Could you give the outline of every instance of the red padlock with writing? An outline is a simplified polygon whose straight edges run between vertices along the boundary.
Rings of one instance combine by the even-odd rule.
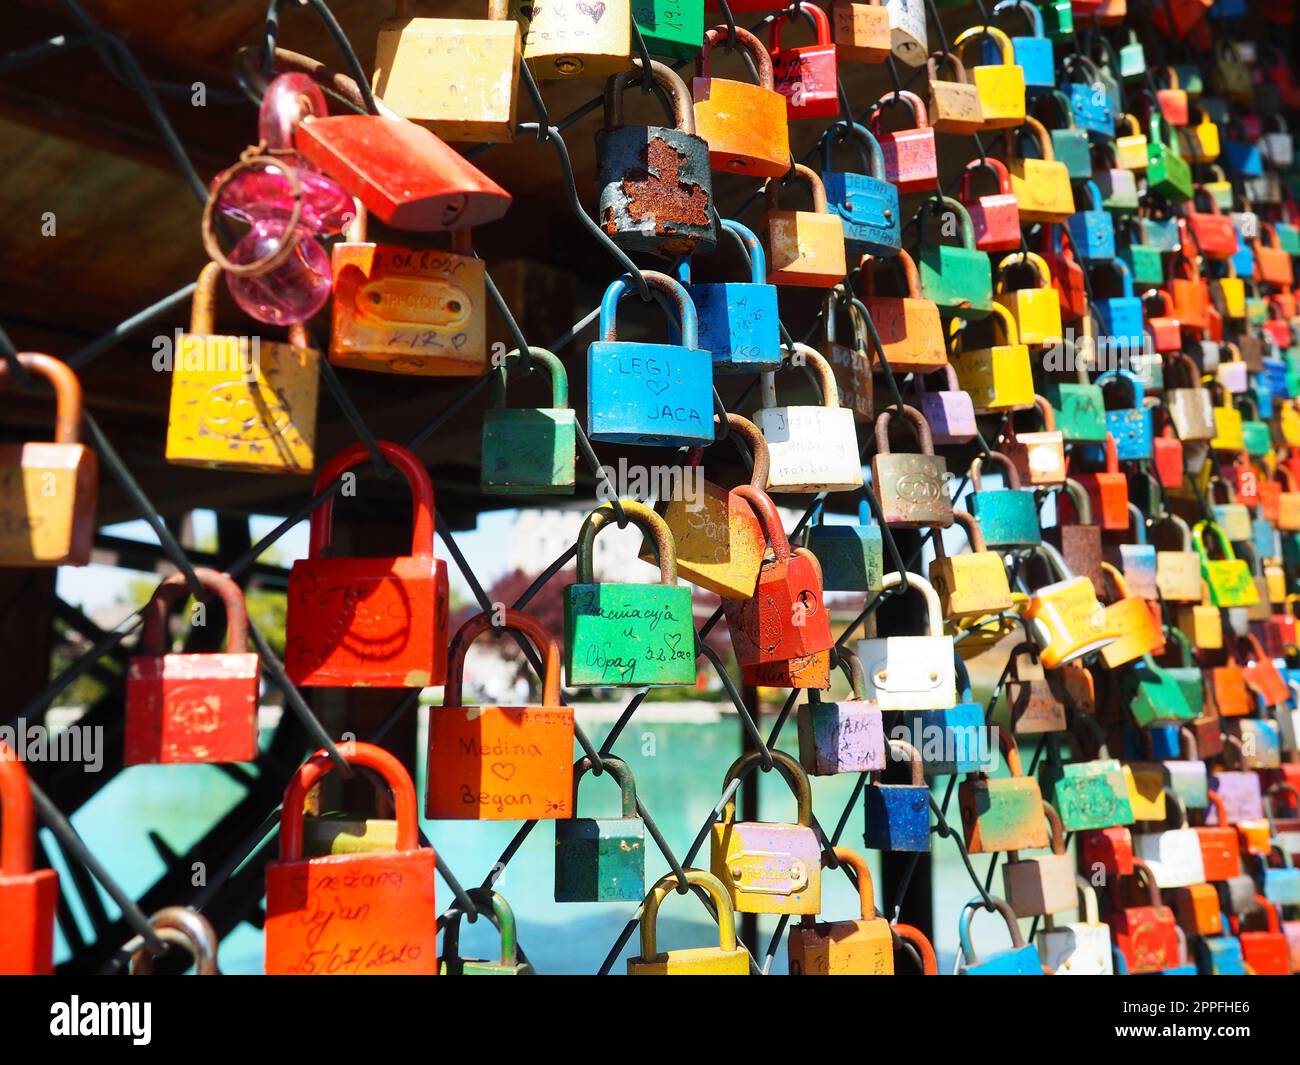
[[[782,32],[787,22],[798,16],[791,10],[782,11],[770,22],[768,48],[773,62],[775,89],[786,97],[789,120],[834,117],[839,111],[837,55],[828,15],[817,4],[806,4],[797,9],[811,17],[816,33],[815,44],[786,48],[782,46]]]
[[[870,128],[879,141],[884,159],[886,180],[896,185],[900,193],[938,189],[938,172],[934,130],[928,124],[928,115],[924,104],[918,96],[905,89],[882,97],[872,108],[869,117]],[[912,126],[890,131],[881,130],[881,122],[885,109],[900,105],[911,116]]]
[[[35,830],[30,786],[25,768],[13,750],[0,740],[0,916],[0,975],[52,975],[53,969],[54,923],[59,896],[57,872],[51,869],[33,870]]]
[[[1022,239],[1018,201],[1011,187],[1009,173],[1001,161],[991,157],[972,159],[963,171],[959,197],[968,210],[976,237],[976,249],[987,252],[1019,250]],[[996,192],[981,194],[975,193],[973,186],[976,175],[985,170],[991,172],[997,184]]]

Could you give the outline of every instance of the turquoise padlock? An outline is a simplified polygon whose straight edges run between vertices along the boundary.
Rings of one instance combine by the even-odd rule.
[[[1053,90],[1055,82],[1053,43],[1045,36],[1043,17],[1038,8],[1028,0],[999,0],[992,9],[991,16],[994,23],[1003,12],[1019,11],[1029,26],[1029,36],[1011,36],[1015,63],[1022,68],[1027,93],[1032,94]],[[1001,55],[995,43],[986,39],[982,46],[982,63],[995,64],[1002,62]]]
[[[1148,216],[1142,219],[1147,243],[1154,247],[1163,254],[1181,251],[1182,238],[1177,219],[1173,217],[1152,217]]]
[[[1068,96],[1057,88],[1044,96],[1037,102],[1036,112],[1049,130],[1056,161],[1064,165],[1071,181],[1085,180],[1091,177],[1092,171],[1091,150],[1087,131],[1078,127]],[[1051,108],[1059,115],[1059,125],[1052,126],[1044,113]]]
[[[882,150],[874,134],[858,123],[846,124],[842,122],[828,127],[821,140],[823,165],[821,175],[831,213],[839,214],[843,225],[846,250],[852,255],[894,256],[901,247],[899,193],[897,187],[886,180]],[[869,174],[840,171],[833,169],[833,150],[836,144],[846,140],[854,141],[865,150]]]
[[[962,957],[960,975],[1042,975],[1042,965],[1036,948],[1026,944],[1015,915],[1009,904],[1000,898],[990,897],[990,901],[1006,922],[1012,944],[1011,948],[981,958],[976,954],[970,938],[970,925],[975,910],[985,908],[984,900],[978,897],[965,904],[959,922],[959,940]]]
[[[883,535],[865,499],[859,500],[858,525],[824,524],[824,503],[818,502],[808,528],[806,545],[821,565],[824,591],[860,592],[877,592],[883,589]]]
[[[1127,43],[1118,48],[1118,63],[1120,78],[1126,81],[1142,79],[1145,75],[1147,70],[1144,47],[1138,37],[1135,29],[1129,29]]]
[[[1077,254],[1085,263],[1114,260],[1115,256],[1115,233],[1111,214],[1103,207],[1101,191],[1094,180],[1090,179],[1084,183],[1089,206],[1082,210],[1077,210],[1068,220],[1068,226]]]
[[[1264,872],[1264,896],[1278,906],[1300,905],[1300,869],[1292,867],[1282,868],[1265,867]]]
[[[1119,548],[1122,572],[1132,594],[1150,600],[1159,599],[1156,579],[1157,551],[1155,545],[1148,542],[1145,514],[1131,501],[1128,506],[1131,527],[1134,531],[1135,543],[1120,543]]]
[[[782,363],[777,288],[766,281],[766,257],[762,244],[750,229],[732,219],[722,219],[722,229],[733,236],[749,254],[751,281],[691,284],[692,258],[683,258],[676,265],[677,278],[685,287],[697,311],[699,346],[711,353],[714,374],[749,374],[779,369]]]
[[[976,517],[989,549],[1032,547],[1041,543],[1041,525],[1034,492],[1022,490],[1018,472],[1012,460],[1001,452],[991,451],[985,456],[977,457],[972,464],[970,474],[972,488],[969,503],[971,513]],[[999,489],[984,489],[982,482],[981,470],[985,457],[1001,466],[1006,487]]]
[[[1198,937],[1196,945],[1198,968],[1201,975],[1247,975],[1241,943],[1237,937],[1228,935]],[[1226,930],[1229,926],[1228,920],[1223,916],[1222,927]]]
[[[1095,379],[1095,383],[1103,389],[1104,396],[1109,389],[1128,393],[1125,406],[1106,409],[1107,430],[1115,439],[1119,461],[1150,460],[1153,456],[1153,425],[1152,412],[1145,406],[1145,390],[1139,375],[1128,369],[1106,371]],[[1100,462],[1104,461],[1104,451],[1097,449],[1094,455],[1090,450],[1090,456]]]
[[[909,742],[921,753],[926,777],[986,771],[990,765],[991,749],[988,738],[989,730],[984,718],[984,706],[973,699],[969,673],[963,660],[954,651],[954,669],[960,700],[952,710],[905,711],[900,714],[910,734]]]
[[[608,287],[601,303],[599,321],[601,339],[589,345],[587,362],[588,378],[587,430],[591,441],[656,446],[690,446],[708,444],[714,439],[713,378],[711,353],[698,347],[696,308],[684,287],[663,273],[642,270],[642,276],[652,290],[662,293],[677,310],[681,343],[672,345],[617,340],[616,314],[620,300],[638,289],[630,273],[621,276]]]
[[[951,197],[943,196],[940,203],[933,199],[927,200],[920,210],[938,215],[941,236],[960,236],[961,245],[930,243],[922,236],[920,255],[920,284],[922,295],[936,304],[942,313],[966,319],[977,319],[985,317],[992,312],[992,268],[988,254],[976,249],[973,223],[964,205]]]

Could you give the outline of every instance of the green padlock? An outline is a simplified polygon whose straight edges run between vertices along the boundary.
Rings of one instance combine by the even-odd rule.
[[[1205,676],[1197,661],[1189,637],[1178,627],[1171,625],[1164,625],[1167,644],[1171,639],[1177,647],[1180,665],[1163,667],[1180,687],[1184,700],[1193,712],[1193,717],[1198,717],[1204,712],[1204,696]]]
[[[1165,282],[1164,260],[1161,250],[1148,241],[1146,221],[1142,217],[1127,216],[1117,221],[1117,236],[1123,241],[1118,248],[1119,257],[1128,265],[1134,284],[1139,287],[1162,286]]]
[[[1261,457],[1269,453],[1272,449],[1271,429],[1269,423],[1259,419],[1258,403],[1251,395],[1240,395],[1235,398],[1235,404],[1240,410],[1243,406],[1248,408],[1244,413],[1251,413],[1255,416],[1248,420],[1243,417],[1242,432],[1246,453],[1253,457]]]
[[[555,902],[641,901],[645,895],[645,826],[638,813],[635,782],[630,769],[621,759],[605,755],[602,759],[602,773],[607,772],[619,784],[621,796],[621,816],[617,818],[594,818],[576,817],[555,822]],[[583,758],[575,765],[573,809],[578,810],[577,791],[582,776],[590,766],[590,758]]]
[[[1149,123],[1148,143],[1147,147],[1148,159],[1147,179],[1149,191],[1174,203],[1184,202],[1192,198],[1192,179],[1190,166],[1175,149],[1173,135],[1167,141],[1161,138],[1162,128],[1168,125],[1158,107],[1152,107]]]
[[[1144,48],[1138,37],[1136,29],[1128,29],[1128,41],[1118,49],[1118,65],[1120,78],[1126,81],[1143,78],[1147,70]]]
[[[636,26],[650,55],[682,60],[693,59],[699,54],[704,36],[704,7],[703,3],[678,0],[632,0],[632,13]],[[603,5],[591,5],[593,9],[604,10]],[[637,54],[634,45],[633,54]]]
[[[1058,41],[1069,41],[1073,39],[1074,33],[1073,6],[1071,0],[1049,0],[1039,4],[1044,24],[1044,31],[1049,38]]]
[[[470,888],[466,895],[480,908],[480,914],[490,913],[490,919],[500,932],[501,947],[499,960],[495,962],[483,959],[465,959],[459,957],[459,936],[462,913],[458,910],[451,915],[445,926],[441,950],[440,975],[536,975],[531,965],[518,960],[517,931],[513,911],[503,896],[488,888]]]
[[[1247,562],[1236,558],[1231,543],[1221,527],[1215,523],[1203,520],[1195,525],[1193,532],[1193,545],[1201,559],[1202,573],[1210,589],[1211,603],[1220,608],[1255,606],[1259,601],[1257,589]],[[1209,558],[1204,540],[1207,530],[1214,534],[1222,557],[1215,559]]]
[[[883,585],[883,535],[881,527],[877,524],[864,495],[859,502],[857,525],[828,525],[823,522],[824,503],[818,502],[812,518],[806,528],[805,546],[815,555],[822,570],[824,591],[853,592],[881,592]]]
[[[521,362],[517,349],[509,353],[494,373],[492,406],[485,410],[482,434],[481,487],[486,494],[573,494],[575,487],[575,462],[576,428],[575,412],[568,406],[568,380],[564,366],[554,354],[544,348],[529,347],[529,357],[546,369],[551,378],[552,408],[506,408],[505,396],[510,367]]]
[[[1066,832],[1092,830],[1132,824],[1134,817],[1123,770],[1118,760],[1110,757],[1104,741],[1099,744],[1097,758],[1089,761],[1079,760],[1062,763],[1058,745],[1050,735],[1047,739],[1048,758],[1040,770],[1040,782],[1045,797],[1056,808]],[[1072,733],[1058,734],[1078,754],[1078,740]],[[1092,719],[1081,716],[1077,720],[1085,720],[1094,725]]]
[[[1048,381],[1044,383],[1044,394],[1053,409],[1057,429],[1062,433],[1065,443],[1104,443],[1107,435],[1104,397],[1101,387],[1090,383],[1088,366],[1095,362],[1095,350],[1091,350],[1095,331],[1091,311],[1080,322],[1082,344],[1076,341],[1072,351],[1077,382]]]
[[[1187,704],[1181,686],[1168,670],[1156,664],[1151,655],[1146,654],[1130,668],[1121,671],[1121,690],[1128,699],[1130,712],[1136,724],[1145,728],[1159,722],[1181,722],[1193,720],[1197,716]]]
[[[967,319],[979,319],[987,316],[993,309],[991,264],[988,254],[976,249],[973,224],[965,206],[953,198],[944,196],[940,203],[934,199],[927,200],[920,211],[938,215],[941,237],[959,236],[960,246],[927,242],[924,235],[924,216],[921,220],[920,285],[923,296],[936,304],[941,313]]]
[[[1092,161],[1088,133],[1076,125],[1068,97],[1061,90],[1057,89],[1035,101],[1035,113],[1049,130],[1056,161],[1065,165],[1071,181],[1086,180],[1092,177]],[[1050,116],[1044,113],[1050,110],[1054,113],[1055,120],[1049,121]]]
[[[969,505],[971,512],[975,517],[989,549],[1036,546],[1041,543],[1041,525],[1034,492],[1022,490],[1017,469],[1011,459],[1003,453],[991,451],[973,461],[970,473],[972,488]],[[981,471],[985,458],[999,464],[1007,487],[1000,489],[983,489]]]

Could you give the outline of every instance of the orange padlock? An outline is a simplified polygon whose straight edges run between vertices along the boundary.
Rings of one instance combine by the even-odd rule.
[[[26,771],[16,752],[0,739],[0,912],[4,915],[0,923],[0,975],[51,975],[53,971],[54,922],[59,898],[58,873],[51,869],[33,870],[35,834],[31,791]]]
[[[918,273],[913,259],[906,250],[901,250],[896,257],[884,260],[867,256],[862,258],[860,273],[864,290],[863,301],[880,342],[882,357],[892,370],[921,370],[925,372],[949,365],[941,318],[936,304],[921,294]],[[906,288],[904,296],[875,295],[876,266],[882,262],[902,267]]]
[[[776,91],[771,56],[763,45],[752,33],[740,27],[734,29],[734,43],[750,55],[758,75],[758,85],[711,76],[713,48],[728,37],[728,27],[719,25],[706,32],[696,64],[692,87],[697,135],[708,142],[711,167],[716,170],[756,177],[780,177],[790,169],[791,162],[788,131],[786,98]]]

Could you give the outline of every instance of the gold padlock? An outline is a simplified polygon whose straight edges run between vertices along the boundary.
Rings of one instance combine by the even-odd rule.
[[[533,75],[540,80],[559,80],[579,77],[606,78],[631,66],[631,0],[511,0],[511,17],[521,25],[523,57]]]
[[[1016,252],[1001,259],[996,268],[997,285],[995,300],[1009,310],[1016,323],[1020,342],[1026,345],[1052,345],[1061,343],[1063,329],[1059,294],[1053,286],[1050,270],[1042,256],[1032,252]],[[1009,278],[1014,271],[1028,271],[1034,283],[1029,287],[1009,288]]]
[[[953,520],[964,529],[971,548],[970,553],[947,556],[941,533],[934,538],[935,557],[930,566],[929,579],[938,595],[944,617],[973,617],[1010,610],[1012,602],[1006,567],[1000,555],[987,549],[982,532],[973,516],[966,512],[953,510]]]
[[[930,126],[937,132],[959,135],[972,135],[984,129],[984,120],[981,112],[979,90],[969,79],[964,64],[954,52],[935,51],[931,53],[927,62],[930,91]],[[940,71],[946,69],[952,75],[952,79],[940,79]]]
[[[1119,633],[1118,639],[1102,649],[1102,658],[1108,668],[1113,669],[1152,653],[1158,653],[1164,646],[1164,635],[1158,620],[1147,601],[1131,594],[1125,578],[1115,566],[1103,561],[1100,566],[1116,587],[1119,597],[1105,607],[1107,624]]]
[[[1127,113],[1122,113],[1117,124],[1117,133],[1120,126],[1127,128],[1128,133],[1118,133],[1115,142],[1116,166],[1136,172],[1146,171],[1148,164],[1148,139],[1134,115]]]
[[[1041,158],[1024,157],[1015,154],[1014,142],[1018,139],[1014,134],[1009,134],[1013,144],[1008,162],[1012,189],[1018,199],[1021,222],[1046,222],[1067,223],[1075,208],[1069,173],[1065,165],[1055,159],[1051,140],[1044,126],[1032,116],[1025,116],[1021,135],[1030,135],[1037,143]]]
[[[996,328],[1000,324],[1005,342],[967,351],[957,343],[971,323],[953,318],[949,328],[957,338],[953,343],[960,349],[954,351],[951,357],[961,388],[969,393],[976,413],[990,413],[1029,408],[1036,404],[1028,348],[1020,341],[1014,320],[1003,304],[995,303],[993,307],[994,315],[987,319]]]
[[[1166,514],[1152,527],[1152,539],[1156,538],[1156,530],[1163,524],[1168,523],[1173,525],[1180,531],[1181,537],[1179,549],[1170,550],[1158,549],[1156,555],[1156,585],[1162,598],[1174,602],[1200,603],[1202,595],[1202,586],[1200,560],[1192,545],[1192,536],[1190,528],[1182,518],[1173,514]]]
[[[1200,602],[1189,605],[1180,605],[1176,610],[1176,624],[1198,650],[1218,650],[1223,648],[1224,644],[1222,617],[1220,610],[1211,603],[1209,584],[1202,579]]]
[[[274,343],[245,336],[212,336],[217,284],[223,270],[212,261],[202,269],[193,295],[189,333],[182,335],[174,358],[165,457],[168,462],[179,465],[305,475],[313,471],[319,376],[319,353],[312,348],[304,325],[290,326],[290,344]]]
[[[824,186],[819,175],[804,164],[795,164],[793,178],[807,186],[811,194],[813,207],[812,212],[781,210],[779,200],[782,178],[769,178],[765,185],[767,213],[768,284],[830,288],[844,279],[847,269],[843,224],[839,216],[830,213]]]
[[[1026,117],[1026,87],[1023,68],[1015,63],[1012,42],[1005,32],[991,25],[971,26],[959,34],[953,45],[959,56],[964,56],[971,40],[990,39],[995,45],[1001,59],[996,63],[984,63],[973,68],[973,78],[979,94],[981,111],[986,129],[1012,128],[1024,124]]]

